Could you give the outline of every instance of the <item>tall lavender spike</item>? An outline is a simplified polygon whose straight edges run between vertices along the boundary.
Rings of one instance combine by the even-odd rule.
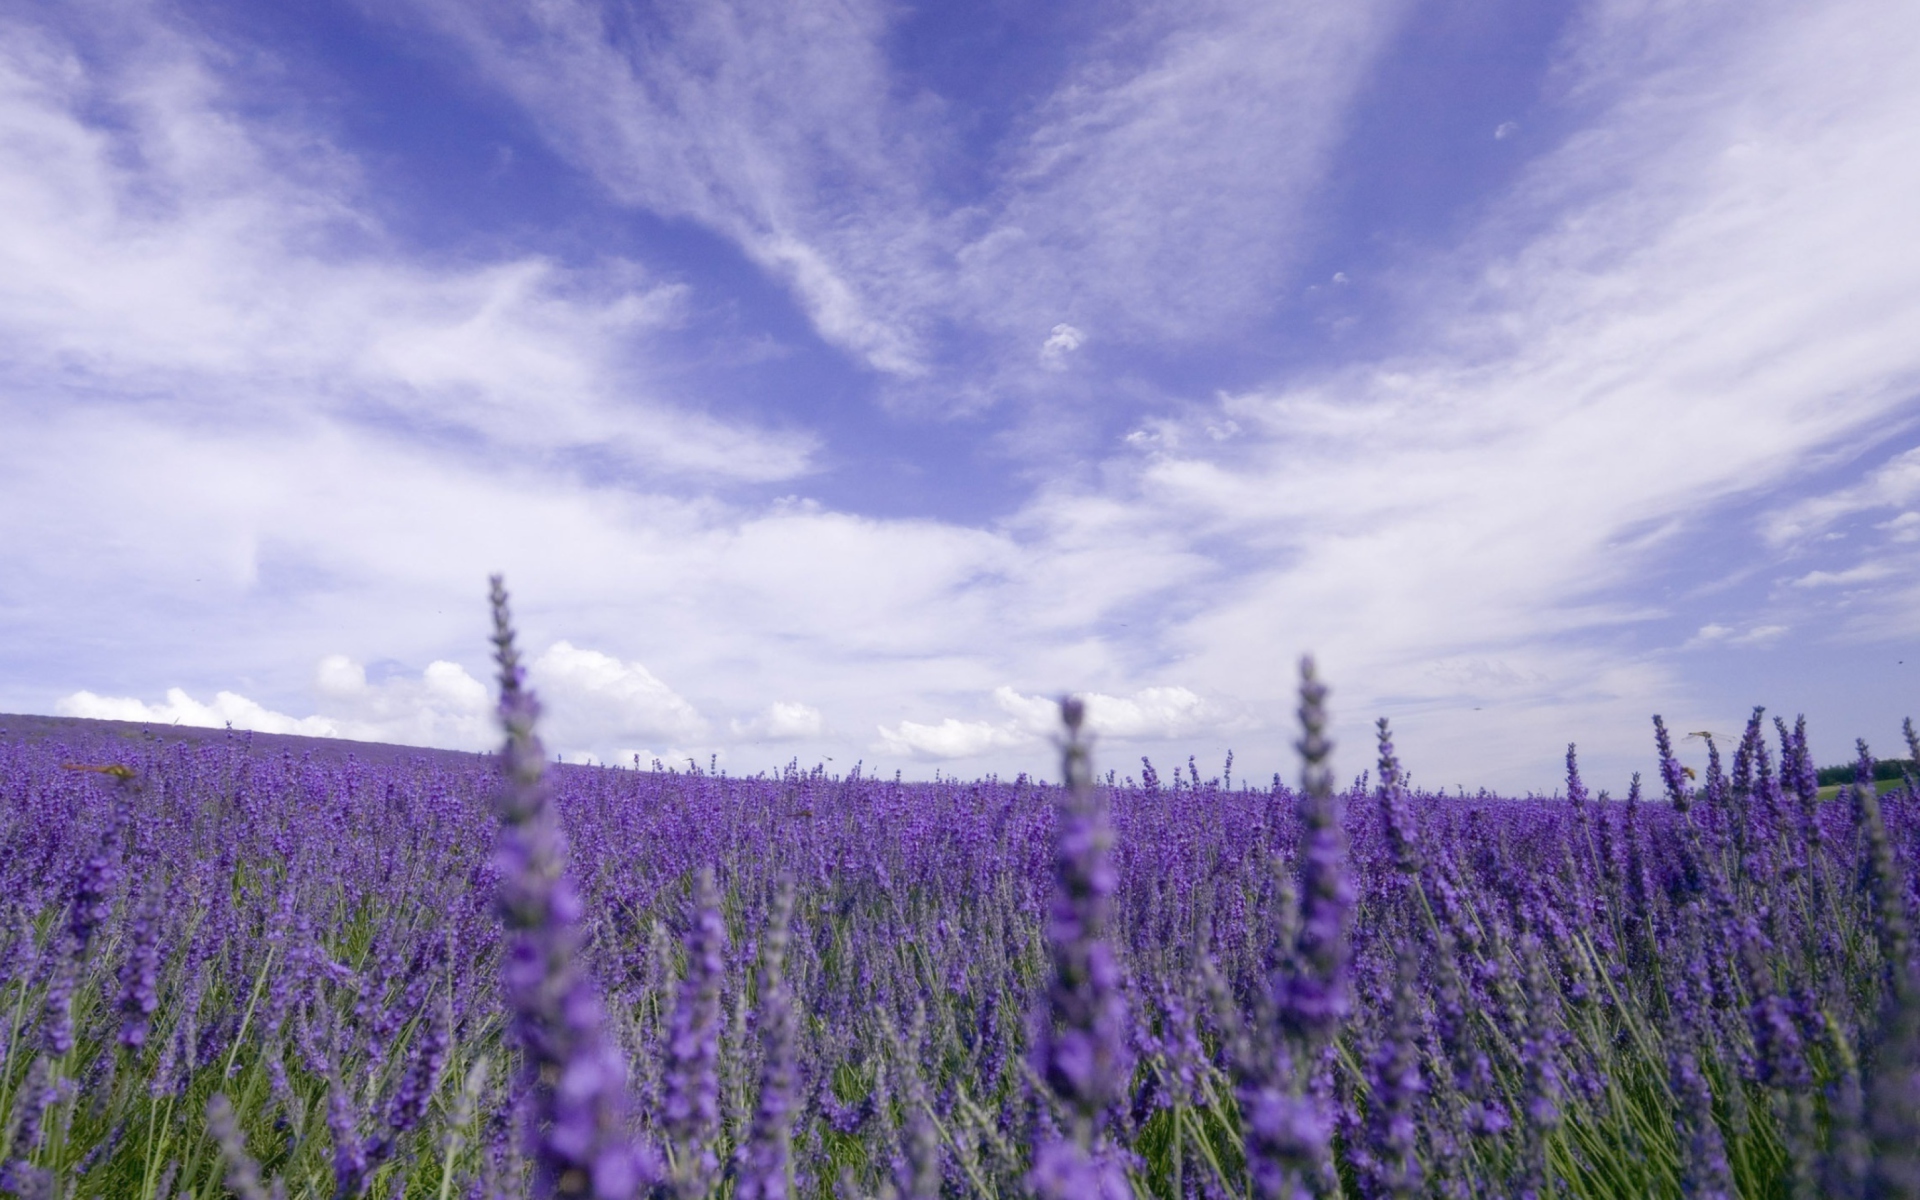
[[[1127,1034],[1127,1011],[1118,967],[1104,933],[1117,876],[1109,859],[1112,836],[1102,801],[1093,787],[1089,743],[1083,735],[1084,701],[1072,696],[1060,701],[1067,736],[1063,744],[1064,789],[1058,813],[1054,893],[1047,932],[1053,967],[1047,1007],[1034,1041],[1034,1067],[1068,1115],[1069,1137],[1051,1139],[1037,1150],[1028,1183],[1044,1198],[1131,1195],[1123,1171],[1097,1146],[1107,1109],[1120,1099],[1133,1070]]]
[[[1415,988],[1417,970],[1412,954],[1401,952],[1387,1026],[1367,1065],[1369,1092],[1366,1130],[1369,1153],[1369,1195],[1399,1199],[1421,1195],[1424,1177],[1418,1153],[1416,1120],[1421,1097],[1426,1091],[1417,1036],[1417,1020]]]
[[[1301,917],[1290,970],[1278,981],[1276,1000],[1281,1026],[1290,1036],[1317,1048],[1330,1038],[1349,1011],[1347,922],[1354,895],[1346,870],[1346,849],[1339,796],[1334,792],[1324,706],[1326,689],[1317,679],[1311,658],[1301,662],[1300,709],[1302,736],[1297,747],[1303,759],[1303,790],[1300,803],[1301,845],[1299,872]]]
[[[671,1015],[666,1049],[665,1124],[674,1154],[673,1177],[675,1193],[684,1197],[704,1196],[716,1165],[709,1146],[719,1126],[718,1058],[721,1021],[721,988],[727,935],[712,871],[704,867],[696,874],[693,898],[693,920],[685,939],[689,967]]]
[[[1347,921],[1354,896],[1345,866],[1345,840],[1329,762],[1332,746],[1325,733],[1325,688],[1318,680],[1310,657],[1301,662],[1300,706],[1303,789],[1300,804],[1301,845],[1298,852],[1300,917],[1287,962],[1272,980],[1272,1000],[1282,1044],[1263,1047],[1267,1061],[1246,1072],[1237,1090],[1243,1126],[1243,1143],[1253,1194],[1263,1200],[1297,1200],[1328,1192],[1333,1181],[1330,1141],[1334,1123],[1320,1098],[1307,1093],[1304,1077],[1349,1010]]]
[[[543,781],[544,751],[534,731],[540,707],[524,683],[503,578],[491,578],[491,600],[500,690],[499,717],[506,735],[501,755],[505,779],[496,804],[503,826],[495,861],[501,880],[497,906],[510,935],[503,978],[513,1034],[522,1054],[520,1088],[531,1099],[535,1195],[543,1196],[592,1196],[600,1200],[627,1200],[639,1185],[637,1156],[626,1138],[626,1064],[604,1035],[600,999],[577,959],[581,905],[564,874],[568,843]]]
[[[118,1038],[119,1044],[129,1050],[138,1051],[145,1045],[151,1018],[157,1006],[157,989],[160,957],[158,931],[161,916],[158,889],[149,888],[132,915],[127,931],[127,953],[118,974],[120,989],[118,1004],[121,1022]]]
[[[1413,837],[1412,820],[1407,807],[1407,791],[1405,774],[1396,755],[1387,718],[1381,717],[1377,722],[1379,784],[1377,790],[1378,803],[1396,870],[1407,876],[1419,875],[1422,865],[1420,850]]]
[[[359,1115],[344,1084],[336,1077],[330,1086],[327,1123],[332,1142],[332,1163],[335,1181],[335,1200],[347,1200],[363,1195],[371,1166],[367,1144],[359,1132]]]
[[[1682,1137],[1682,1190],[1684,1195],[1702,1200],[1730,1200],[1736,1193],[1723,1138],[1713,1115],[1713,1097],[1692,1049],[1684,1046],[1669,1050],[1669,1080],[1679,1108],[1678,1118]]]
[[[1865,843],[1866,860],[1863,881],[1871,904],[1874,928],[1882,956],[1882,972],[1893,997],[1898,1000],[1914,989],[1903,877],[1896,864],[1883,817],[1874,779],[1875,761],[1864,738],[1856,741],[1858,755],[1852,789],[1854,823]]]
[[[742,1149],[738,1181],[734,1194],[739,1200],[786,1200],[790,1193],[792,1114],[797,1073],[797,1021],[784,970],[793,902],[793,889],[789,883],[778,892],[766,937],[760,984],[758,1023],[763,1052],[759,1097],[746,1143]]]
[[[264,1185],[259,1164],[248,1152],[232,1105],[224,1093],[216,1092],[210,1097],[206,1107],[207,1127],[217,1144],[226,1163],[224,1181],[231,1192],[242,1200],[284,1200],[285,1188],[283,1181],[276,1180],[271,1190]]]
[[[1653,718],[1662,780],[1674,809],[1678,812],[1684,813],[1688,811],[1691,801],[1691,793],[1686,781],[1685,770],[1673,755],[1670,738],[1661,716],[1655,714]]]
[[[1920,1195],[1920,990],[1909,984],[1896,988],[1883,1013],[1873,1065],[1867,1127],[1873,1151],[1870,1194],[1877,1197],[1911,1197]]]

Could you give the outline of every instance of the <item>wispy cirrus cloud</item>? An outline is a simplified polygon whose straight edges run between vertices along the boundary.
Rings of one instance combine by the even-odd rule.
[[[589,2],[453,4],[422,0],[411,8],[459,43],[487,77],[523,105],[552,143],[625,203],[662,215],[695,220],[731,239],[747,257],[786,282],[822,336],[946,405],[973,404],[1042,370],[1058,370],[1086,339],[1222,341],[1273,307],[1272,280],[1299,254],[1307,200],[1320,181],[1347,102],[1404,6],[1388,2],[1297,9],[1252,3],[1144,4],[1122,11],[1033,108],[1013,114],[986,171],[960,161],[947,97],[911,94],[887,52],[899,11],[876,3],[727,3],[612,10]]]
[[[808,470],[809,439],[725,423],[645,395],[627,361],[631,346],[675,322],[682,289],[622,263],[572,270],[536,255],[451,267],[408,258],[361,210],[353,160],[289,117],[274,125],[240,116],[245,100],[214,70],[214,51],[134,4],[112,48],[87,47],[53,29],[7,19],[0,43],[0,357],[12,403],[129,403],[168,408],[182,421],[250,421],[273,427],[311,415],[555,455],[586,450],[647,470],[761,481],[791,477]]]
[[[1673,609],[1636,594],[1645,573],[1675,571],[1661,547],[1707,533],[1733,498],[1793,484],[1810,459],[1900,424],[1920,386],[1920,244],[1908,237],[1905,197],[1920,181],[1920,134],[1912,121],[1920,54],[1913,31],[1871,6],[1817,12],[1772,9],[1739,30],[1737,55],[1670,46],[1658,88],[1592,88],[1605,102],[1589,127],[1532,167],[1506,208],[1422,286],[1449,291],[1415,347],[1393,360],[1237,395],[1139,428],[1126,524],[1148,535],[1179,529],[1190,544],[1233,547],[1216,559],[1220,594],[1163,632],[1194,685],[1279,705],[1293,652],[1315,647],[1357,707],[1422,714],[1416,751],[1492,723],[1471,713],[1498,707],[1506,735],[1523,726],[1628,728],[1627,711],[1701,702],[1657,647],[1621,654],[1622,634]],[[1800,525],[1904,491],[1904,457],[1864,487],[1789,512]],[[1645,38],[1644,21],[1622,18],[1590,36]],[[1633,54],[1594,49],[1592,71],[1614,71]],[[1487,664],[1468,684],[1443,667],[1462,658]],[[1818,64],[1844,59],[1859,68],[1840,81]]]

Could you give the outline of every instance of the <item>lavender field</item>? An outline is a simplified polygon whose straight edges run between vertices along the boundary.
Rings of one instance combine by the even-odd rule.
[[[1301,778],[1266,782],[1092,759],[1102,748],[1064,725],[1062,775],[929,784],[791,768],[777,776],[547,767],[500,606],[504,751],[492,757],[277,751],[242,734],[0,740],[0,1186],[15,1196],[678,1197],[1906,1196],[1920,1194],[1920,995],[1912,966],[1920,803],[1914,782],[1820,798],[1802,727],[1754,715],[1743,739],[1690,781],[1655,723],[1664,779],[1618,796],[1588,792],[1570,746],[1562,797],[1448,796],[1409,789],[1383,722],[1377,747],[1328,746],[1320,684],[1302,684]]]

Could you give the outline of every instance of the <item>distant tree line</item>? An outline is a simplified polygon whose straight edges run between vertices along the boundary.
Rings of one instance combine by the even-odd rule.
[[[1874,775],[1875,781],[1898,781],[1906,774],[1920,775],[1920,771],[1916,771],[1914,760],[1889,759],[1876,761]],[[1854,782],[1856,770],[1855,763],[1818,768],[1816,775],[1819,786],[1824,787]]]

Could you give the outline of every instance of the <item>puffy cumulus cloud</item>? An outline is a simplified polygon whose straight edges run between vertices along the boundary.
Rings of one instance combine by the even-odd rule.
[[[338,722],[319,716],[298,718],[268,709],[247,697],[228,691],[218,692],[211,704],[197,701],[181,688],[170,688],[163,702],[151,704],[129,697],[109,697],[82,690],[62,698],[55,704],[59,715],[91,719],[219,728],[228,726],[241,730],[320,737],[343,736]]]
[[[1189,688],[1178,686],[1148,687],[1125,697],[1096,692],[1079,693],[1086,706],[1086,728],[1098,736],[1125,740],[1163,740],[1196,734],[1224,732],[1229,722],[1217,704],[1211,704]],[[1004,685],[993,692],[994,702],[1023,729],[1039,736],[1061,729],[1058,699],[1024,695]]]
[[[443,660],[430,663],[417,678],[398,674],[378,683],[369,683],[364,666],[345,655],[326,655],[316,667],[314,685],[325,706],[339,712],[344,735],[361,739],[473,749],[483,749],[495,739],[491,691],[459,664]]]
[[[196,701],[182,688],[170,688],[163,703],[151,704],[129,697],[109,697],[82,690],[62,698],[55,706],[63,716],[243,729],[252,731],[477,750],[493,741],[490,692],[457,663],[434,661],[417,678],[400,675],[371,684],[363,665],[342,654],[324,657],[317,666],[314,681],[324,713],[295,718],[232,691],[219,691],[211,704]]]
[[[1014,724],[983,721],[963,721],[950,717],[934,725],[901,720],[897,725],[879,727],[880,741],[874,748],[896,756],[925,759],[958,759],[978,757],[994,749],[1021,746],[1034,740],[1034,735]]]
[[[1085,336],[1082,331],[1069,324],[1061,323],[1055,325],[1040,348],[1040,364],[1050,370],[1065,370],[1068,358],[1084,344]]]
[[[826,731],[826,722],[821,711],[804,703],[789,701],[776,701],[746,721],[734,720],[729,723],[734,736],[752,741],[786,741],[820,737]]]
[[[580,648],[565,640],[556,642],[530,664],[529,677],[542,699],[550,741],[558,747],[603,746],[635,739],[700,739],[707,733],[707,722],[691,704],[639,662],[624,661],[600,651]]]
[[[1025,694],[1009,686],[1000,686],[991,693],[994,704],[1007,716],[1002,720],[963,720],[949,716],[937,725],[905,721],[879,728],[881,740],[873,748],[881,752],[926,759],[975,758],[995,750],[1036,746],[1062,731],[1059,699]],[[1202,734],[1221,734],[1245,724],[1227,719],[1221,709],[1186,687],[1165,686],[1145,688],[1125,697],[1095,692],[1079,693],[1086,706],[1086,729],[1098,737],[1123,741],[1156,741]]]

